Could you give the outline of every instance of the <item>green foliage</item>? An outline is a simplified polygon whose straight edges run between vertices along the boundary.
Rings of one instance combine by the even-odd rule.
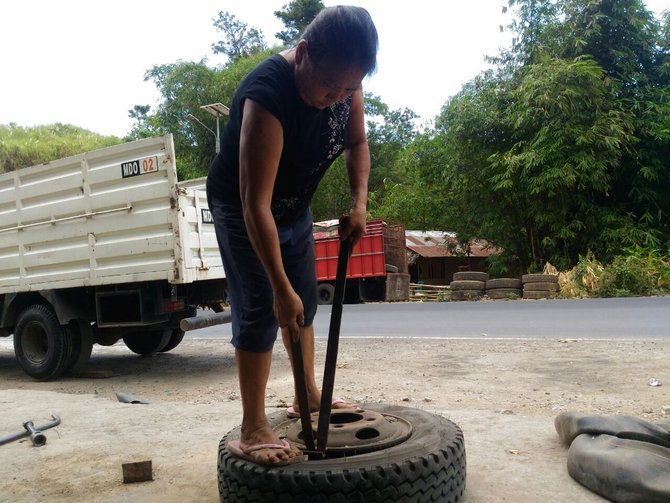
[[[7,172],[43,163],[120,143],[123,141],[115,136],[103,136],[72,125],[56,123],[56,124],[31,127],[22,127],[12,123],[7,125],[0,125],[0,162],[3,172]]]
[[[222,32],[224,38],[212,45],[213,54],[225,54],[231,62],[243,57],[247,57],[267,49],[267,45],[263,37],[262,30],[249,26],[231,13],[224,11],[220,11],[216,20],[214,20],[214,25],[216,29]]]
[[[612,2],[529,0],[511,0],[518,16],[510,27],[518,34],[510,51],[490,60],[498,67],[479,76],[446,104],[437,120],[432,141],[418,140],[406,149],[412,153],[411,183],[442,193],[442,206],[435,212],[443,227],[465,237],[479,236],[504,251],[496,263],[519,264],[525,270],[540,270],[546,261],[565,269],[575,264],[587,249],[610,261],[626,246],[658,246],[670,241],[670,203],[669,134],[668,63],[670,54],[660,38],[659,28],[639,0]]]
[[[339,157],[326,172],[315,194],[311,205],[314,221],[321,221],[335,219],[348,212],[351,206],[351,198],[347,173],[343,157]]]
[[[658,250],[639,247],[626,249],[624,255],[617,256],[603,271],[598,291],[598,295],[605,297],[644,296],[663,294],[670,294],[670,285],[667,281],[670,270],[670,260],[668,256],[663,256]]]
[[[216,149],[216,118],[199,107],[202,105],[219,102],[225,104],[230,103],[235,90],[243,78],[261,61],[269,56],[270,50],[248,56],[240,57],[221,69],[209,68],[204,61],[196,62],[182,62],[155,66],[146,73],[145,80],[152,80],[163,97],[155,112],[144,116],[139,127],[131,131],[131,138],[160,135],[170,131],[174,136],[179,179],[189,179],[205,176]],[[223,128],[225,124],[225,118],[220,118],[218,127]],[[193,116],[198,120],[189,120],[189,114]]]
[[[273,14],[284,23],[285,29],[275,34],[276,38],[282,41],[285,46],[289,47],[295,45],[298,41],[304,30],[307,26],[325,6],[321,0],[293,0],[288,4],[283,6],[282,10],[276,11]]]

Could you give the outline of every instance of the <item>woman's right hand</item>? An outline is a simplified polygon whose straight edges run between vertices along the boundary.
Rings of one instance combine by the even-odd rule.
[[[302,301],[293,288],[289,287],[281,291],[274,291],[274,311],[280,328],[287,328],[293,341],[298,343],[300,335],[300,328],[304,323],[304,307]]]

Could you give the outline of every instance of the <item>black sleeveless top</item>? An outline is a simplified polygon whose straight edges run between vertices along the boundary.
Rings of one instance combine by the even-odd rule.
[[[256,67],[242,82],[234,94],[228,119],[221,138],[221,150],[211,164],[207,181],[208,193],[223,203],[229,211],[241,211],[239,180],[239,159],[240,135],[244,102],[248,97],[258,103],[278,119],[282,126],[284,141],[272,198],[272,213],[277,223],[289,223],[307,211],[318,184],[326,170],[344,150],[344,141],[351,103],[351,96],[321,111],[308,105],[300,97],[295,83],[292,66],[281,55],[274,55]],[[264,148],[261,143],[255,148]]]

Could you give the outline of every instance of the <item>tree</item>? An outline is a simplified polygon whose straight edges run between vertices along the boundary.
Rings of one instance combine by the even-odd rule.
[[[223,54],[228,56],[230,63],[242,57],[247,57],[253,54],[263,51],[267,49],[267,45],[264,39],[262,31],[254,27],[250,27],[231,13],[224,11],[220,11],[219,16],[214,22],[215,28],[223,33],[224,39],[212,44],[212,49],[215,54]]]
[[[307,26],[325,6],[321,0],[293,0],[288,4],[283,6],[282,10],[276,11],[273,14],[284,23],[285,29],[275,34],[276,38],[282,41],[285,46],[289,47],[295,45],[299,40],[304,30]]]
[[[208,67],[205,61],[195,62],[182,62],[154,66],[145,75],[145,80],[152,80],[163,97],[153,114],[147,114],[144,119],[142,131],[150,135],[173,134],[177,159],[178,174],[180,179],[187,179],[205,176],[215,152],[216,137],[212,132],[216,127],[212,116],[200,109],[200,105],[217,102],[230,103],[235,90],[242,78],[261,61],[269,56],[269,50],[248,56],[243,56],[229,63],[225,68],[219,69]],[[196,121],[188,120],[189,113],[210,129],[209,130]]]

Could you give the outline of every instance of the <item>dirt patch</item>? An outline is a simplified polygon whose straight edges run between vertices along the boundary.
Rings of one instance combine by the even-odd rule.
[[[604,502],[572,480],[566,472],[567,449],[560,444],[552,424],[555,416],[566,409],[591,414],[627,414],[651,421],[670,420],[670,342],[658,341],[359,339],[341,339],[336,382],[336,396],[352,401],[388,403],[415,407],[446,416],[461,426],[465,435],[468,469],[465,498],[466,503],[495,501],[526,502]],[[22,502],[218,501],[216,460],[219,439],[242,420],[232,347],[220,339],[186,339],[175,351],[143,359],[121,345],[94,348],[89,375],[44,383],[35,382],[23,374],[14,360],[11,339],[0,340],[0,436],[21,431],[23,421],[32,420],[38,425],[48,422],[52,413],[62,416],[62,425],[46,431],[47,445],[36,449],[27,439],[0,446],[0,501]],[[285,408],[292,398],[292,380],[287,356],[278,345],[266,394],[269,413]],[[153,463],[154,481],[123,485],[121,464],[151,459]],[[116,392],[132,394],[150,404],[128,404],[117,401]],[[317,339],[317,366],[322,369],[326,339]],[[665,385],[651,388],[646,380],[653,375]]]

